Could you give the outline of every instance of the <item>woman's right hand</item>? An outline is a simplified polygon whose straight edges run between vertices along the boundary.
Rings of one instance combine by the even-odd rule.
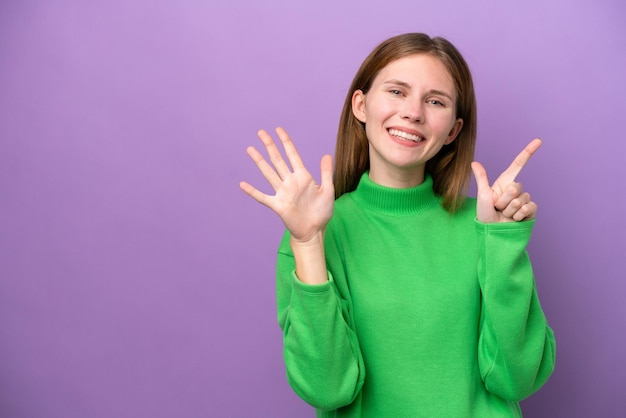
[[[306,243],[323,233],[327,224],[332,216],[334,204],[334,188],[332,180],[332,157],[328,155],[323,156],[320,164],[321,172],[321,182],[319,186],[304,165],[295,146],[284,129],[277,127],[276,132],[281,142],[288,160],[289,166],[271,136],[264,130],[259,131],[258,135],[266,149],[272,164],[268,163],[254,146],[247,147],[247,152],[276,193],[274,196],[265,194],[246,182],[241,181],[240,186],[243,191],[260,203],[268,207],[277,213],[291,234],[292,242]]]

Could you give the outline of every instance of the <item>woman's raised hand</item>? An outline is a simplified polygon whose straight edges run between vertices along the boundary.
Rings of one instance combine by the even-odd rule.
[[[477,196],[477,220],[485,223],[521,221],[534,218],[537,211],[537,204],[531,200],[530,195],[522,190],[522,184],[514,180],[534,153],[538,150],[542,143],[541,139],[533,139],[509,166],[490,187],[486,172],[483,166],[477,162],[471,163],[478,189]]]
[[[271,164],[266,161],[262,155],[256,148],[251,146],[247,148],[247,152],[271,186],[275,190],[275,195],[265,194],[246,182],[240,182],[241,189],[257,201],[276,212],[292,235],[292,240],[304,243],[314,238],[318,233],[323,232],[328,222],[332,216],[334,204],[334,189],[332,179],[332,156],[326,155],[322,158],[320,166],[321,170],[321,184],[318,185],[304,165],[294,144],[284,129],[277,127],[276,132],[283,146],[288,162],[284,159],[278,147],[270,135],[264,130],[259,131],[258,135],[267,151]]]

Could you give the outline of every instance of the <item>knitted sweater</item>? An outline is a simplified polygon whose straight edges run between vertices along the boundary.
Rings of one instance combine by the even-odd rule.
[[[452,215],[443,209],[440,198],[434,194],[430,176],[417,188],[391,189],[373,183],[365,172],[356,190],[339,198],[324,238],[329,281],[320,285],[307,285],[297,279],[287,232],[279,248],[277,264],[277,291],[278,319],[284,335],[284,357],[289,383],[299,396],[317,409],[317,417],[395,417],[458,418],[521,417],[518,401],[539,389],[554,370],[555,341],[538,300],[531,266],[525,249],[535,221],[486,224],[476,221],[475,199],[467,199],[459,211]]]

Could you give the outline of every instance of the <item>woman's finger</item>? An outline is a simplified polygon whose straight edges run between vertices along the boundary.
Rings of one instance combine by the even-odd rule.
[[[537,206],[535,202],[531,201],[522,206],[512,217],[515,221],[522,221],[531,219],[535,218],[537,210]]]
[[[264,158],[262,154],[252,146],[249,146],[246,151],[252,160],[253,160],[265,178],[275,191],[279,187],[282,181],[281,177],[275,171]]]
[[[516,199],[521,196],[523,189],[522,184],[518,182],[515,182],[508,185],[504,190],[501,195],[498,196],[495,203],[495,207],[499,210],[504,210],[509,204],[513,199]]]
[[[524,193],[519,196],[513,199],[508,203],[506,207],[501,210],[502,215],[506,218],[516,219],[515,216],[520,210],[524,213],[527,210],[522,208],[526,205],[531,202],[529,193]]]
[[[240,181],[239,185],[242,190],[258,202],[270,208],[271,196],[267,195],[268,194],[263,193],[245,181]]]
[[[290,173],[291,175],[291,170],[287,163],[283,157],[281,152],[276,144],[270,135],[264,130],[259,130],[258,135],[266,149],[269,157],[277,173],[281,179],[285,179]]]
[[[300,169],[304,169],[305,167],[301,158],[293,142],[290,137],[287,133],[283,128],[279,127],[276,130],[278,136],[281,141],[283,147],[286,155],[293,170]]]

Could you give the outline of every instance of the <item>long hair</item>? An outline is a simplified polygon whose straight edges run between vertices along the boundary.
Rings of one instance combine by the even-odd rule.
[[[352,96],[357,89],[367,94],[375,78],[382,69],[395,60],[414,54],[429,54],[440,59],[449,72],[454,82],[457,94],[456,111],[456,118],[462,118],[464,122],[461,130],[453,142],[445,146],[430,160],[426,163],[426,172],[432,176],[434,192],[442,198],[442,205],[448,212],[455,212],[461,205],[466,194],[471,174],[471,165],[474,155],[477,125],[475,92],[469,67],[457,49],[446,39],[439,37],[430,38],[427,34],[407,33],[390,38],[376,47],[364,61],[356,74],[348,92],[341,115],[337,137],[335,157],[334,184],[336,198],[355,189],[363,173],[369,169],[369,147],[364,124],[355,117],[352,110]]]

